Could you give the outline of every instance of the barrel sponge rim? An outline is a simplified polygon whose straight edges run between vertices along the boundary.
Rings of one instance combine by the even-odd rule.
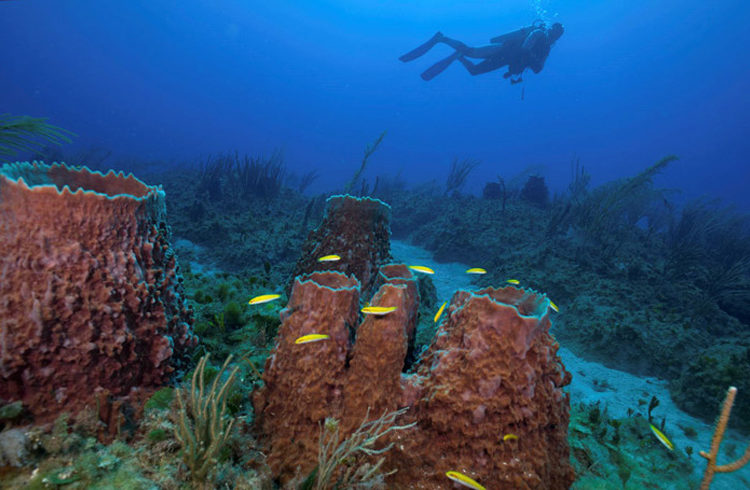
[[[7,163],[0,167],[0,177],[9,184],[18,186],[25,190],[33,192],[42,192],[53,190],[59,195],[68,194],[92,196],[109,200],[128,199],[138,201],[144,201],[156,196],[163,196],[164,192],[161,186],[151,186],[145,183],[129,172],[126,176],[123,171],[116,172],[110,169],[106,174],[99,171],[93,171],[86,166],[70,166],[65,163],[46,164],[38,161],[28,162]]]

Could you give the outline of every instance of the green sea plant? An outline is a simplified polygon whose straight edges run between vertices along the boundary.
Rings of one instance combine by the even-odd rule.
[[[243,156],[245,157],[241,160],[235,155],[234,182],[234,192],[239,198],[246,199],[252,197],[260,197],[266,199],[277,197],[282,188],[286,172],[284,162],[283,151],[276,149],[269,158]]]
[[[217,288],[217,296],[221,302],[225,302],[228,298],[231,292],[231,285],[227,282],[220,282]]]
[[[152,429],[148,434],[148,439],[153,442],[160,442],[166,440],[168,436],[166,431],[163,429]]]
[[[212,325],[219,329],[222,333],[225,329],[226,324],[224,312],[220,312],[222,313],[214,314],[212,322],[211,321]]]
[[[363,159],[359,168],[350,181],[345,186],[343,190],[345,194],[351,193],[352,189],[363,173],[370,157],[377,149],[386,135],[386,131],[383,131],[373,143],[366,146],[364,153]]]
[[[38,118],[27,116],[16,116],[9,114],[0,114],[0,157],[8,157],[24,151],[32,151],[40,149],[45,143],[58,145],[71,142],[71,137],[76,135],[62,128],[49,124],[46,118]]]
[[[198,482],[204,482],[215,467],[218,457],[228,438],[234,425],[235,419],[227,416],[227,395],[235,379],[238,368],[233,368],[222,383],[221,380],[233,356],[228,357],[215,377],[210,387],[206,387],[205,378],[206,367],[209,357],[208,353],[200,359],[192,377],[190,393],[187,403],[183,400],[182,389],[175,390],[179,404],[178,419],[175,430],[175,435],[182,447],[182,459],[189,469],[192,480]]]
[[[390,412],[385,412],[379,419],[368,420],[369,410],[361,425],[348,437],[341,441],[339,422],[334,418],[326,418],[320,429],[318,457],[318,464],[309,475],[298,490],[322,490],[332,488],[353,488],[357,485],[367,485],[386,475],[380,474],[380,468],[385,460],[384,456],[373,464],[367,461],[367,456],[380,455],[390,450],[394,446],[393,442],[379,449],[373,447],[378,440],[390,432],[408,429],[414,426],[416,422],[401,426],[395,425],[395,420],[408,410],[405,408]]]
[[[461,160],[454,158],[450,168],[448,176],[445,185],[445,195],[452,195],[459,192],[465,183],[466,179],[473,169],[477,167],[480,163],[478,160],[471,159],[469,158]]]
[[[156,391],[147,401],[144,406],[144,410],[163,410],[168,409],[174,398],[175,390],[170,387],[165,387]]]
[[[224,325],[234,328],[240,326],[244,323],[242,311],[242,307],[236,301],[231,301],[225,305],[223,314],[224,320]]]
[[[22,413],[23,409],[23,405],[21,401],[16,401],[4,405],[0,405],[0,421],[13,419],[17,417]]]
[[[576,205],[573,210],[573,223],[576,229],[581,235],[588,250],[593,251],[602,257],[612,257],[625,242],[639,220],[650,213],[650,206],[655,201],[663,201],[663,193],[652,188],[652,179],[670,163],[678,159],[671,155],[663,158],[634,177],[611,182],[596,188],[587,194],[580,204]]]

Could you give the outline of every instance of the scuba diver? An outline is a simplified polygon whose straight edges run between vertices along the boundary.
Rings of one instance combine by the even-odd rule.
[[[503,74],[503,79],[510,79],[511,84],[521,83],[522,79],[521,75],[526,68],[530,68],[534,73],[539,73],[543,67],[552,45],[565,32],[561,23],[555,23],[548,27],[543,21],[537,20],[532,25],[491,39],[491,45],[476,47],[470,47],[461,42],[445,36],[439,31],[428,41],[399,58],[402,62],[409,62],[422,56],[438,43],[444,43],[454,49],[454,53],[433,65],[420,75],[427,82],[442,72],[456,60],[462,63],[471,75],[483,74],[507,66],[507,72]],[[482,59],[477,64],[466,58]]]

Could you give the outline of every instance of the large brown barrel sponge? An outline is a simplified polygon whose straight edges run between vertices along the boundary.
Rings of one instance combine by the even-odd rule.
[[[359,296],[358,280],[340,273],[320,272],[296,278],[273,351],[266,364],[263,387],[254,396],[255,411],[271,469],[282,484],[291,487],[316,467],[320,427],[327,416],[338,419],[341,439],[350,435],[367,415],[371,419],[400,408],[409,409],[397,420],[398,425],[415,424],[411,429],[391,433],[380,442],[395,444],[384,455],[384,471],[397,471],[386,478],[387,488],[420,489],[448,489],[456,487],[444,473],[457,470],[478,480],[489,489],[566,489],[574,480],[567,441],[570,397],[562,390],[572,379],[556,354],[559,346],[550,335],[550,302],[543,294],[512,287],[457,292],[446,310],[433,343],[409,374],[402,373],[419,304],[414,277],[406,266],[395,264],[382,267],[376,283],[380,285],[371,305],[397,308],[386,316],[366,316],[356,327]],[[313,333],[329,334],[330,340],[297,346],[294,339]]]
[[[572,379],[557,354],[559,346],[549,333],[550,302],[544,295],[513,287],[501,289],[489,288],[474,292],[457,291],[445,313],[432,344],[419,363],[418,372],[405,380],[403,406],[413,406],[405,422],[418,421],[417,429],[410,431],[410,439],[396,445],[388,455],[390,469],[398,469],[389,482],[396,488],[454,488],[444,475],[448,471],[459,471],[472,477],[490,489],[566,489],[573,483],[574,475],[569,459],[567,432],[569,417],[569,395],[562,390]],[[510,434],[518,438],[503,439]]]
[[[185,303],[174,251],[170,247],[164,193],[161,187],[149,186],[132,176],[111,172],[104,174],[66,165],[23,162],[0,167],[0,353],[0,399],[19,400],[38,421],[49,420],[64,411],[74,413],[86,405],[95,407],[95,393],[104,391],[120,398],[137,388],[153,388],[166,382],[197,340],[191,331],[192,313]]]
[[[274,348],[266,362],[263,375],[264,385],[253,397],[257,422],[256,426],[264,437],[269,463],[275,474],[285,482],[294,476],[298,466],[307,472],[316,464],[318,443],[319,425],[329,416],[340,417],[343,408],[347,366],[352,346],[352,330],[357,325],[360,283],[355,277],[336,272],[318,272],[296,277],[288,304],[281,312],[281,323]],[[307,334],[324,334],[330,336],[328,340],[306,344],[295,344],[296,339]]]
[[[303,246],[301,257],[295,267],[294,276],[325,270],[336,271],[355,276],[361,282],[363,297],[369,297],[373,291],[373,284],[377,276],[379,266],[390,260],[390,223],[391,209],[389,205],[377,199],[344,195],[335,195],[327,198],[325,215],[321,224],[311,232]],[[318,262],[319,257],[331,254],[339,255],[341,260],[333,262]]]

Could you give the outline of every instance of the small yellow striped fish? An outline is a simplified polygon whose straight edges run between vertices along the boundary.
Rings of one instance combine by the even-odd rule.
[[[505,282],[511,284],[516,285],[520,284],[520,281],[516,279],[509,279]]]
[[[505,434],[503,437],[503,441],[514,440],[518,440],[518,436],[514,435],[516,434],[512,434],[508,433],[510,434]]]
[[[362,308],[362,313],[369,315],[382,316],[394,311],[398,308],[396,307],[369,306]]]
[[[263,295],[257,296],[249,300],[248,304],[253,305],[261,304],[269,302],[277,299],[282,296],[279,294],[267,294]]]
[[[331,262],[338,261],[342,258],[340,256],[335,254],[330,254],[332,255],[326,255],[317,259],[320,262]]]
[[[462,485],[471,488],[475,490],[486,490],[485,487],[480,484],[471,478],[459,472],[455,471],[449,471],[445,473],[449,479]]]
[[[661,431],[652,424],[650,424],[651,430],[659,441],[666,447],[671,451],[674,449],[674,445]]]
[[[558,307],[555,303],[550,300],[549,299],[550,307],[550,308],[556,312],[559,312],[559,308]]]
[[[409,266],[409,268],[415,271],[427,274],[434,274],[434,270],[426,266],[412,265],[413,266]]]
[[[434,322],[436,323],[442,314],[447,304],[447,301],[442,304],[434,317]]]
[[[330,338],[329,335],[323,334],[309,334],[300,337],[295,340],[295,344],[302,344],[320,341],[325,340]]]
[[[477,268],[471,268],[467,270],[466,271],[467,274],[486,274],[487,271],[483,268],[475,267]]]

